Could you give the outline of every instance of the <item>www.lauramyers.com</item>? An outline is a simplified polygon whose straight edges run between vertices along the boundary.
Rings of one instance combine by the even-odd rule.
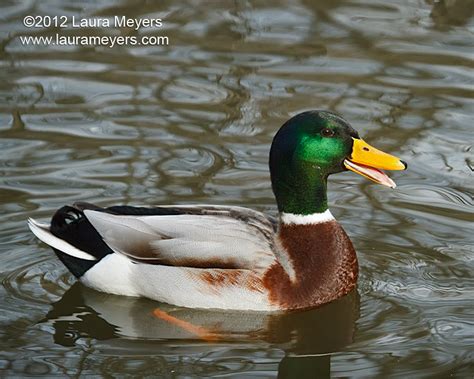
[[[103,28],[125,28],[132,29],[136,31],[140,29],[158,29],[163,26],[163,22],[161,18],[128,18],[124,16],[115,16],[112,18],[80,18],[73,16],[25,16],[23,19],[23,25],[28,28],[49,29],[47,28],[72,29],[88,29],[87,35],[76,35],[57,33],[47,36],[24,35],[18,37],[23,45],[45,45],[68,46],[102,46],[111,48],[115,46],[168,46],[170,42],[168,36],[158,35],[144,35],[140,36],[132,35],[90,35],[89,30]]]

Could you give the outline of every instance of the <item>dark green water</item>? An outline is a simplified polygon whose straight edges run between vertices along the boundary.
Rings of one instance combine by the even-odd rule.
[[[259,1],[251,2],[93,1],[1,1],[0,6],[0,280],[0,376],[117,377],[279,377],[283,378],[330,377],[473,378],[474,338],[473,136],[474,42],[473,1]],[[341,112],[368,142],[409,162],[409,171],[392,174],[399,187],[391,191],[350,173],[334,176],[330,184],[330,209],[346,229],[358,251],[361,273],[357,292],[320,309],[284,315],[270,315],[189,310],[144,300],[105,295],[82,287],[26,227],[27,216],[45,220],[61,205],[79,200],[103,205],[193,203],[237,204],[273,213],[276,209],[270,187],[267,163],[270,142],[278,127],[293,114],[318,107]],[[160,29],[101,28],[69,29],[23,27],[22,18],[28,15],[111,17],[117,15],[164,19]],[[109,47],[23,45],[19,37],[56,35],[168,36],[169,46],[123,46]],[[157,306],[182,319],[224,332],[228,337],[209,344],[152,316]]]

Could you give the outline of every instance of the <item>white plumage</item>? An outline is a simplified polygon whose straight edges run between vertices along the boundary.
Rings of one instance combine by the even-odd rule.
[[[30,229],[35,235],[38,238],[50,246],[67,254],[76,258],[93,261],[97,260],[95,257],[83,251],[78,249],[65,241],[53,235],[49,230],[49,224],[40,223],[30,217],[28,220],[28,225]]]

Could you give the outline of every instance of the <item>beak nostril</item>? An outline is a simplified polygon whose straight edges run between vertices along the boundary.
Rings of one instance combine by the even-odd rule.
[[[363,147],[364,152],[365,151],[369,151],[369,148],[365,147]]]

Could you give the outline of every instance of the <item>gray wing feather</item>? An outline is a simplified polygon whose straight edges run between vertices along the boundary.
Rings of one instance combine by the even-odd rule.
[[[109,246],[116,252],[127,255],[132,259],[144,263],[180,266],[186,267],[259,269],[267,267],[276,259],[272,251],[274,230],[273,223],[261,213],[240,207],[205,207],[192,206],[179,208],[187,210],[187,214],[151,216],[120,216],[89,210],[85,210],[85,215]]]

